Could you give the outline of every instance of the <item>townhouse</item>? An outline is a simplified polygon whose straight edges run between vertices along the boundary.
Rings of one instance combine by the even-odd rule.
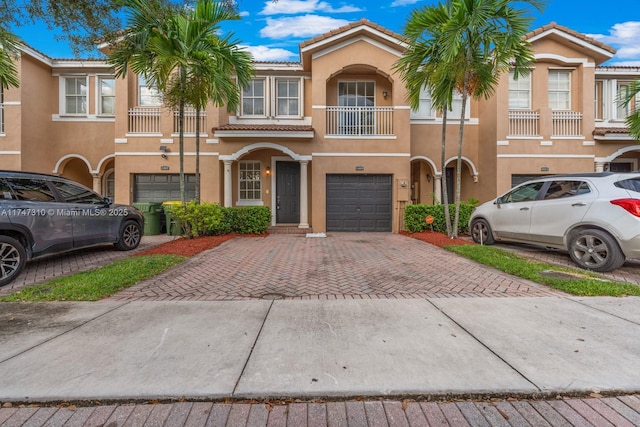
[[[456,96],[447,120],[446,168],[441,165],[442,114],[432,107],[429,92],[423,92],[418,110],[408,107],[406,89],[393,67],[406,47],[400,35],[363,19],[300,44],[300,62],[285,63],[256,62],[256,76],[248,87],[241,89],[241,105],[235,113],[210,106],[197,117],[193,109],[186,112],[184,156],[188,198],[193,197],[195,187],[196,121],[200,120],[201,199],[227,206],[270,206],[273,226],[295,227],[307,231],[401,231],[404,207],[410,203],[434,203],[441,200],[442,177],[445,173],[453,195],[461,98]],[[121,203],[179,200],[177,112],[163,106],[160,93],[135,74],[116,80],[105,61],[53,59],[25,45],[18,63],[22,86],[4,91],[1,98],[0,167],[4,169],[37,171],[67,176]],[[516,80],[506,73],[491,99],[471,100],[466,113],[461,187],[463,199],[487,200],[516,184],[539,175],[575,172],[637,170],[640,147],[628,134],[624,121],[629,112],[616,101],[631,81],[640,78],[640,68],[601,66],[616,53],[612,48],[575,31],[553,23],[528,33],[537,60],[529,75]]]

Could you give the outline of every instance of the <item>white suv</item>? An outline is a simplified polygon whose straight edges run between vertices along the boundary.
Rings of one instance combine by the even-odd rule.
[[[626,259],[640,259],[640,173],[610,173],[609,172],[547,176],[521,184],[494,200],[477,206],[470,219],[470,228],[473,240],[480,244],[492,244],[497,241],[523,242],[567,250],[573,261],[582,268],[602,272],[613,270],[623,265]]]

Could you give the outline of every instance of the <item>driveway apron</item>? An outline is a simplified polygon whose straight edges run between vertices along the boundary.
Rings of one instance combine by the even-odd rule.
[[[236,238],[197,256],[169,271],[139,284],[113,296],[111,300],[210,300],[287,299],[363,299],[396,298],[556,296],[564,294],[533,282],[518,278],[481,265],[442,249],[402,235],[387,233],[331,233],[325,238],[284,235]]]

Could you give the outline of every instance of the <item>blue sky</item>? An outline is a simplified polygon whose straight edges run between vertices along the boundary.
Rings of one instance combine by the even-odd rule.
[[[240,12],[243,20],[228,23],[224,28],[234,32],[237,39],[252,52],[256,59],[262,61],[299,61],[298,43],[351,22],[365,18],[400,34],[411,11],[423,5],[433,3],[437,0],[390,0],[382,1],[360,0],[279,0],[275,2],[268,0],[240,0]],[[640,66],[640,10],[638,0],[547,0],[547,6],[542,13],[534,12],[533,29],[553,21],[559,24],[593,37],[617,49],[617,55],[605,65],[623,65]],[[52,32],[40,25],[18,28],[17,33],[31,46],[54,58],[73,58],[70,48],[64,43],[55,41]]]

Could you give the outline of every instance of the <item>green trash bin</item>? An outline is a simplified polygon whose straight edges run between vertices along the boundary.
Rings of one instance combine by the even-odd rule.
[[[165,214],[167,235],[178,236],[182,235],[182,229],[179,223],[172,216],[168,209],[165,209],[165,207],[175,205],[179,205],[182,203],[179,201],[166,201],[162,203],[162,205]]]
[[[145,220],[144,231],[144,235],[159,235],[161,231],[161,224],[162,202],[149,202],[143,203],[135,203],[132,205],[142,211]]]

